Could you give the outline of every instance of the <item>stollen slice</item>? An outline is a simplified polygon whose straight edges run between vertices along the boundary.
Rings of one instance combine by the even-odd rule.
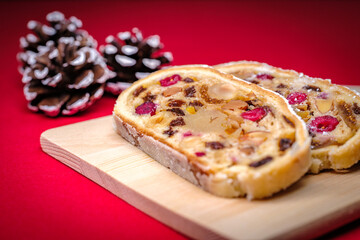
[[[304,123],[294,112],[283,97],[277,94],[206,66],[191,65],[174,67],[158,71],[135,83],[118,97],[113,113],[116,131],[128,141],[177,174],[213,194],[224,197],[240,197],[245,196],[249,199],[258,199],[270,196],[279,191],[288,187],[299,179],[307,172],[310,165],[310,139]]]
[[[349,168],[355,164],[360,160],[360,98],[359,94],[343,86],[332,84],[330,80],[326,80],[318,78],[312,78],[292,70],[286,70],[267,65],[263,63],[244,61],[240,61],[217,65],[215,68],[226,73],[228,73],[257,85],[276,92],[285,97],[292,106],[295,111],[304,121],[312,138],[311,146],[312,164],[309,172],[317,173],[325,169],[332,169],[338,171]]]

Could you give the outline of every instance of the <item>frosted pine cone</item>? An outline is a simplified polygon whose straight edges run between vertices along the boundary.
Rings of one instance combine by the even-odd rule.
[[[117,75],[107,81],[105,90],[115,95],[117,95],[131,84],[137,80],[145,77],[151,73],[162,68],[163,65],[171,63],[172,59],[172,55],[170,52],[158,53],[159,50],[163,48],[163,44],[159,42],[161,38],[157,35],[150,36],[144,40],[141,31],[133,27],[132,32],[128,31],[118,33],[117,38],[109,35],[106,40],[107,45],[99,47],[105,59],[108,67]]]
[[[103,59],[95,48],[97,43],[86,31],[77,29],[82,26],[82,22],[73,16],[66,20],[61,12],[52,12],[47,15],[49,26],[40,23],[35,21],[29,21],[28,28],[33,31],[36,35],[30,34],[20,39],[20,45],[24,52],[18,53],[18,58],[22,65],[20,71],[23,75],[22,81],[25,85],[24,90],[25,97],[29,102],[28,106],[32,111],[45,113],[46,115],[54,117],[60,114],[67,115],[72,115],[89,107],[98,99],[102,97],[106,80],[111,76],[111,72],[107,68]]]

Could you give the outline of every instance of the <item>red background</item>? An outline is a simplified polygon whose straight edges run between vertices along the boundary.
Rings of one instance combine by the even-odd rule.
[[[14,1],[16,2],[0,2],[0,64],[1,68],[0,83],[0,134],[0,239],[75,239],[79,238],[96,239],[184,239],[185,237],[141,212],[61,163],[42,152],[39,143],[39,137],[42,132],[50,128],[111,114],[115,98],[106,96],[84,113],[71,117],[48,118],[40,114],[31,113],[26,107],[26,103],[22,91],[21,77],[17,70],[16,54],[19,50],[19,37],[27,34],[26,23],[32,19],[44,22],[47,12],[60,9],[67,17],[74,15],[83,21],[84,28],[102,45],[107,35],[137,27],[146,35],[159,34],[166,49],[174,54],[174,64],[191,64],[195,63],[214,64],[243,59],[261,61],[280,67],[294,69],[315,77],[330,78],[337,84],[360,84],[359,71],[360,39],[360,2],[342,1],[210,1],[154,2],[76,1],[28,2]],[[358,220],[322,238],[335,237],[339,239],[360,239],[360,221]]]

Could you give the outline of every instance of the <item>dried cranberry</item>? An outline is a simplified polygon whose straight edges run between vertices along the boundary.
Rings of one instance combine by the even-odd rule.
[[[289,103],[289,104],[293,105],[295,104],[299,104],[306,100],[307,98],[307,94],[305,93],[297,92],[293,92],[288,95],[287,99]]]
[[[156,109],[157,105],[155,103],[151,102],[144,102],[144,103],[138,106],[135,110],[136,113],[140,115],[146,114],[150,114],[151,116],[155,115],[156,111]]]
[[[264,108],[255,108],[255,109],[248,111],[242,113],[241,116],[242,118],[253,121],[259,121],[266,116],[267,113]]]
[[[325,132],[329,132],[334,130],[339,123],[339,121],[334,117],[327,115],[325,116],[316,117],[314,120],[313,119],[309,125],[310,131],[315,132],[321,132],[319,133]]]
[[[272,80],[274,77],[272,75],[263,73],[261,74],[257,74],[256,77],[257,79],[264,80]]]
[[[204,152],[195,152],[195,154],[197,157],[201,157],[206,155],[206,153]]]
[[[170,86],[175,84],[179,81],[181,81],[181,79],[180,75],[174,74],[176,75],[173,75],[162,80],[160,80],[160,85],[164,87]]]
[[[186,131],[188,132],[183,133],[183,137],[188,137],[193,136],[192,132],[190,131]]]

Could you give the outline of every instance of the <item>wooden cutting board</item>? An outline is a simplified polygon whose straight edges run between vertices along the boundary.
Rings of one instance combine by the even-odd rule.
[[[308,175],[287,190],[267,200],[249,201],[245,199],[227,199],[213,196],[190,183],[175,174],[152,159],[140,150],[130,144],[115,133],[112,127],[112,117],[108,116],[48,130],[43,133],[40,140],[43,151],[57,159],[147,214],[188,236],[199,239],[216,239],[220,238],[239,239],[271,239],[315,237],[353,220],[360,217],[360,164],[355,165],[348,173],[327,172],[317,175]]]

